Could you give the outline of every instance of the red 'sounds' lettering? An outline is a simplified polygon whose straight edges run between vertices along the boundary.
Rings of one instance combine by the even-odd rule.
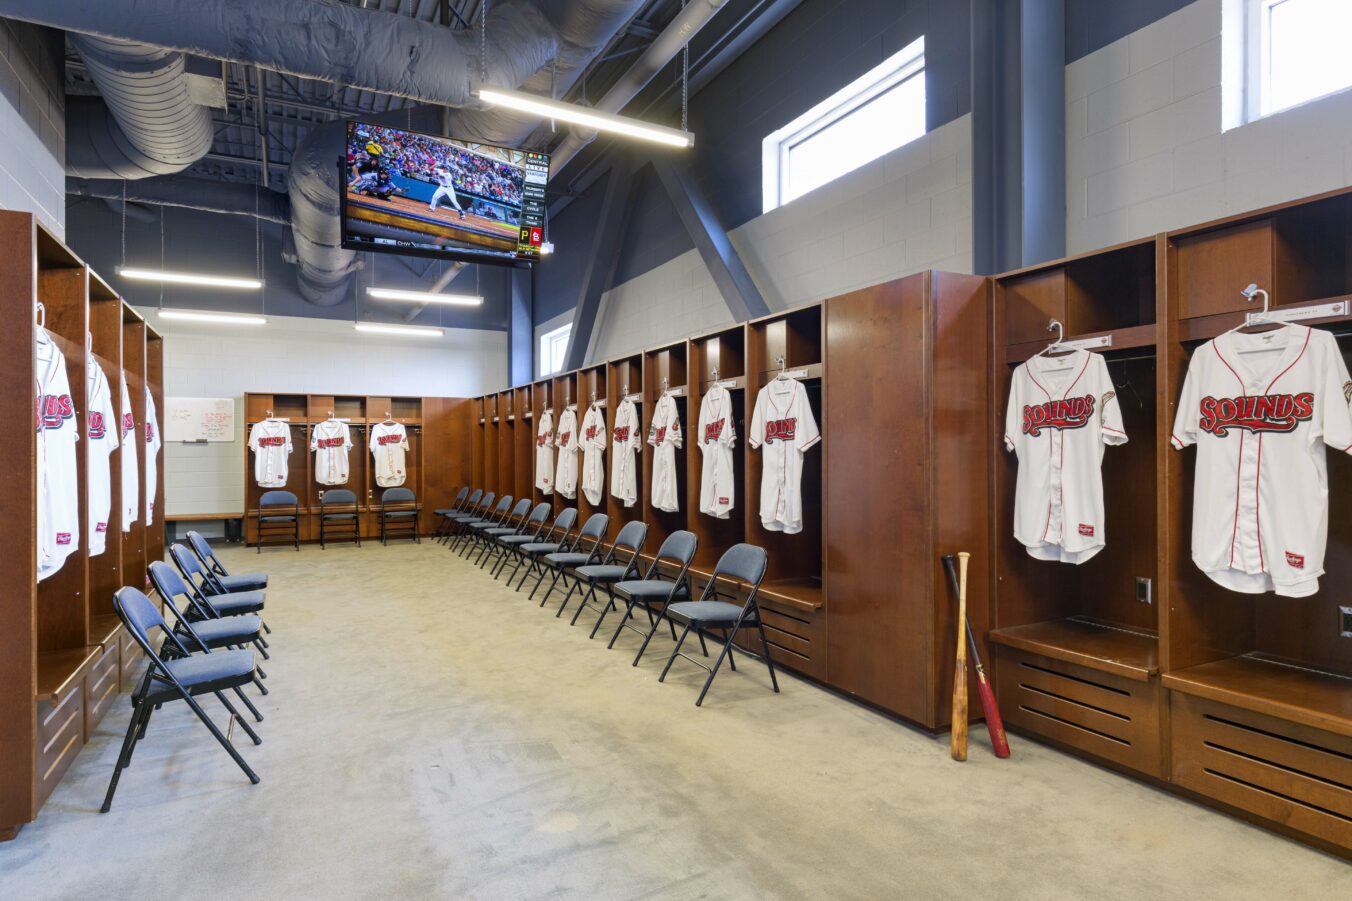
[[[537,436],[537,446],[541,447],[545,446],[549,438],[549,434],[541,434]]]
[[[593,425],[587,427],[585,437],[588,442],[594,441],[597,435],[599,430],[597,426]]]
[[[43,395],[37,398],[36,410],[37,414],[37,426],[39,430],[60,428],[64,421],[73,417],[74,413],[73,403],[69,395]]]
[[[1095,531],[1095,527],[1089,524],[1081,523],[1078,527],[1078,531],[1081,536],[1089,537],[1093,537]]]
[[[99,522],[96,527],[96,532],[102,533],[106,533],[107,529],[107,522]]]
[[[559,432],[557,442],[560,447],[567,447],[571,438],[571,432]]]
[[[317,439],[317,444],[318,448],[324,449],[340,447],[344,444],[344,440],[340,437],[324,438]]]
[[[123,415],[121,419],[122,425],[122,433],[124,437],[133,431],[135,427],[133,415],[129,413]]]
[[[153,443],[154,437],[154,427],[153,423],[148,421],[146,424],[145,433],[145,439],[147,443]]]
[[[653,443],[659,444],[664,440],[667,429],[664,425],[664,427],[655,427],[654,432]]]
[[[1201,401],[1199,425],[1202,430],[1218,437],[1225,437],[1231,428],[1257,432],[1290,433],[1302,422],[1311,420],[1313,413],[1314,393],[1303,392],[1295,395],[1281,394],[1227,398],[1204,397]]]
[[[1305,564],[1305,560],[1304,556],[1287,551],[1285,555],[1287,562],[1292,568],[1303,569]]]
[[[769,443],[777,440],[783,442],[795,440],[796,432],[796,417],[784,418],[786,419],[771,420],[766,423],[766,434],[765,443]]]
[[[266,447],[283,446],[286,439],[283,437],[259,437],[259,443],[260,447]]]
[[[614,431],[614,441],[618,444],[622,444],[628,441],[631,431],[630,427],[626,426],[624,427],[617,427]]]
[[[91,411],[89,415],[89,424],[88,422],[89,436],[92,439],[100,439],[104,437],[106,433],[106,426],[104,417],[102,413],[95,411]]]
[[[721,418],[715,422],[706,424],[703,439],[705,443],[710,443],[718,440],[723,429],[725,420]]]
[[[400,435],[394,434],[390,435],[382,435],[377,440],[378,445],[386,445],[397,444],[402,440]]]
[[[1094,413],[1096,398],[1092,395],[1051,401],[1040,404],[1024,406],[1022,430],[1024,434],[1035,437],[1041,434],[1044,429],[1068,430],[1081,428],[1085,426]]]

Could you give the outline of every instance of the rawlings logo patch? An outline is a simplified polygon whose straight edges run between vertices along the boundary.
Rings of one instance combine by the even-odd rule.
[[[1078,531],[1081,536],[1089,537],[1093,537],[1095,533],[1095,527],[1089,524],[1081,523],[1078,527]]]
[[[1303,569],[1305,564],[1305,559],[1304,555],[1296,554],[1286,550],[1285,557],[1288,565],[1296,569]]]

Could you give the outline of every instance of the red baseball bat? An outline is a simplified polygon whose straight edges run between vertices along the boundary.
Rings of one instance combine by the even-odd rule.
[[[969,621],[964,616],[964,623],[977,677],[977,686],[985,720],[995,754],[999,758],[1008,758],[1010,751],[995,695],[989,683],[980,657],[976,640]],[[946,554],[942,558],[951,588],[956,594],[959,590],[954,554]]]

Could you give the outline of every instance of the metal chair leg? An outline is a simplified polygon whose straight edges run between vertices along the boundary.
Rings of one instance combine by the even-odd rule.
[[[559,618],[566,607],[575,589],[580,585],[580,581],[575,577],[559,609],[556,613],[556,618]]]
[[[213,692],[217,698],[230,714],[239,724],[243,730],[251,739],[255,745],[262,744],[261,739],[253,730],[245,720],[242,718],[221,691]]]
[[[711,669],[702,689],[694,705],[700,707],[724,658],[729,652],[732,643],[731,638],[725,642],[723,648]],[[734,626],[731,637],[734,638],[738,627]]]
[[[257,723],[263,721],[264,717],[247,697],[239,687],[233,689],[241,701],[254,717]]]
[[[193,697],[189,695],[184,698],[199,718],[247,776],[253,784],[257,784],[260,779],[225,736],[206,714]]]
[[[137,739],[137,735],[141,730],[139,721],[143,717],[148,718],[150,714],[152,705],[141,703],[134,708],[119,756],[102,805],[100,810],[103,814],[110,810],[113,798],[117,788],[122,770],[130,763],[131,751]]]
[[[763,625],[758,618],[757,625],[765,662],[769,671],[774,692],[779,693],[779,687],[777,682],[776,673],[767,638],[763,629]]]
[[[684,629],[679,637],[665,666],[659,678],[658,682],[664,682],[666,676],[679,653],[682,645],[692,626],[692,622],[687,622]]]

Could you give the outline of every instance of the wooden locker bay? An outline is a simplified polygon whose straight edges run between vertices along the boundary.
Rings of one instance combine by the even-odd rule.
[[[12,422],[32,422],[32,387],[35,382],[34,341],[39,301],[46,330],[63,356],[82,439],[76,449],[80,520],[79,547],[55,574],[39,583],[36,579],[36,432],[17,428],[0,440],[10,500],[3,523],[6,553],[0,556],[0,570],[8,586],[0,595],[0,614],[7,626],[0,634],[0,760],[0,840],[12,839],[40,810],[122,688],[135,676],[142,655],[113,612],[112,594],[125,584],[148,590],[146,563],[163,557],[163,465],[154,485],[145,484],[146,388],[162,411],[162,339],[114,290],[28,213],[0,211],[0,238],[9,252],[0,262],[0,303],[11,328],[5,332],[0,377],[9,381],[3,402]],[[120,384],[126,380],[134,424],[128,439],[109,455],[111,501],[105,551],[91,557],[88,542],[88,379],[91,357],[104,372],[120,420]],[[135,455],[139,478],[137,523],[123,532],[120,468],[124,453]],[[157,501],[154,527],[145,526],[146,492]],[[104,425],[120,433],[120,421]]]

